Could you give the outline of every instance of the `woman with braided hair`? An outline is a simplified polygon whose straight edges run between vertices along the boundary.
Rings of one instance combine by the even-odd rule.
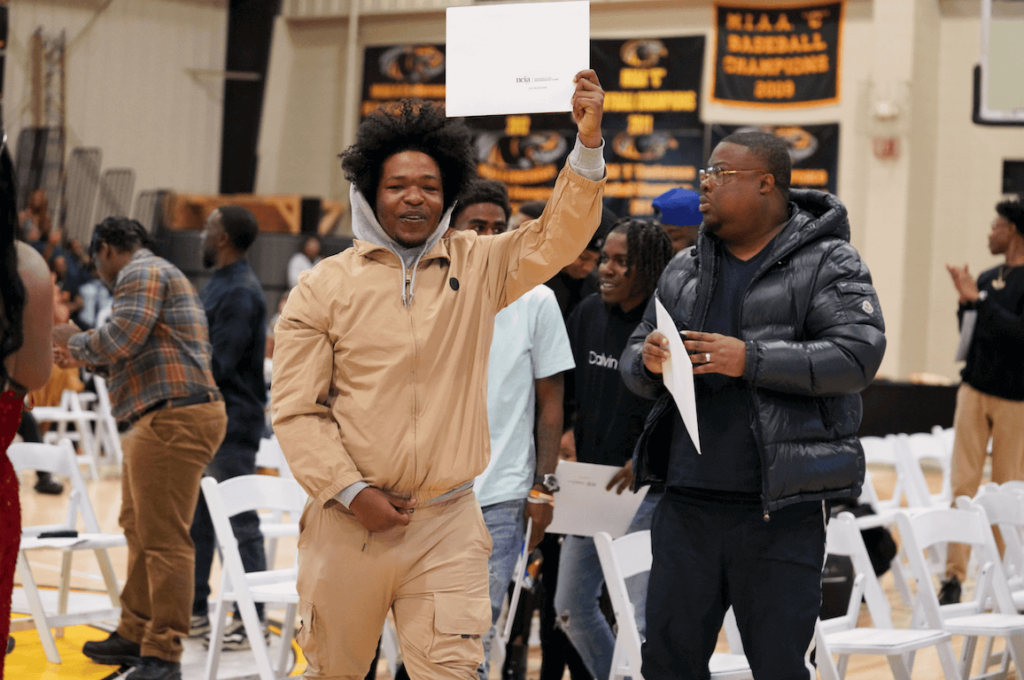
[[[31,247],[14,239],[18,223],[16,210],[13,165],[4,143],[0,143],[0,268],[0,611],[0,639],[8,639],[7,650],[13,646],[8,638],[11,598],[21,530],[18,478],[6,454],[18,428],[25,396],[28,391],[43,386],[49,378],[52,362],[50,339],[53,314],[53,295],[49,271],[45,260]],[[3,660],[0,656],[0,680],[3,676]]]

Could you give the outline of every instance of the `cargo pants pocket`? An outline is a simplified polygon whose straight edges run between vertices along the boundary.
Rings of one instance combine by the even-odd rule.
[[[460,593],[434,593],[434,628],[432,632],[432,639],[426,654],[427,661],[444,666],[456,666],[467,665],[475,669],[483,660],[483,649],[481,638],[491,627],[491,607],[489,598]]]

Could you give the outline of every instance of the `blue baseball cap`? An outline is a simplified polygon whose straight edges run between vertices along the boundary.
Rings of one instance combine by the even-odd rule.
[[[655,198],[652,206],[660,211],[662,224],[672,226],[696,226],[701,224],[703,220],[702,214],[699,210],[699,194],[691,190],[680,188],[674,188]]]

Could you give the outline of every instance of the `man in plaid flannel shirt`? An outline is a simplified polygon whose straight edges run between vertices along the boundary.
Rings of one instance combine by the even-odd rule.
[[[99,328],[82,333],[72,324],[54,328],[56,362],[65,366],[87,365],[108,372],[113,415],[127,431],[123,438],[122,506],[119,520],[128,543],[128,575],[121,595],[122,613],[119,625],[107,640],[86,643],[82,652],[98,663],[134,665],[128,680],[180,680],[181,637],[188,635],[193,594],[194,550],[189,533],[204,471],[224,437],[227,419],[224,404],[211,373],[211,348],[204,309],[191,283],[175,266],[151,253],[148,235],[137,221],[111,216],[95,228],[91,249],[99,277],[115,292],[110,320]]]

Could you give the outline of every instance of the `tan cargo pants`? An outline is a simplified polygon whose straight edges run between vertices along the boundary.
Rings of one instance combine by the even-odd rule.
[[[122,506],[119,521],[127,538],[128,556],[127,577],[121,594],[122,614],[117,631],[121,636],[141,644],[141,654],[175,662],[180,660],[182,649],[180,638],[188,636],[194,589],[194,546],[190,536],[190,529],[199,494],[202,475],[225,435],[227,420],[224,401],[154,411],[142,417],[123,438]]]
[[[483,655],[481,637],[492,626],[488,582],[488,559],[492,543],[475,496],[470,492],[458,499],[416,509],[408,526],[370,534],[340,503],[328,508],[310,502],[303,515],[299,543],[299,612],[302,624],[296,638],[308,661],[307,678],[362,680],[370,667],[388,611],[392,610],[408,675],[417,680],[450,679],[475,680]]]
[[[960,494],[973,497],[978,491],[982,477],[988,442],[992,437],[992,458],[991,481],[998,483],[1022,479],[1024,469],[1024,402],[1011,401],[980,392],[964,383],[958,389],[956,410],[954,418],[955,437],[952,463],[951,482],[954,501]],[[948,577],[956,576],[962,584],[965,579],[971,546],[951,542],[948,547],[946,573]],[[998,529],[992,527],[1001,554],[1004,547]]]

